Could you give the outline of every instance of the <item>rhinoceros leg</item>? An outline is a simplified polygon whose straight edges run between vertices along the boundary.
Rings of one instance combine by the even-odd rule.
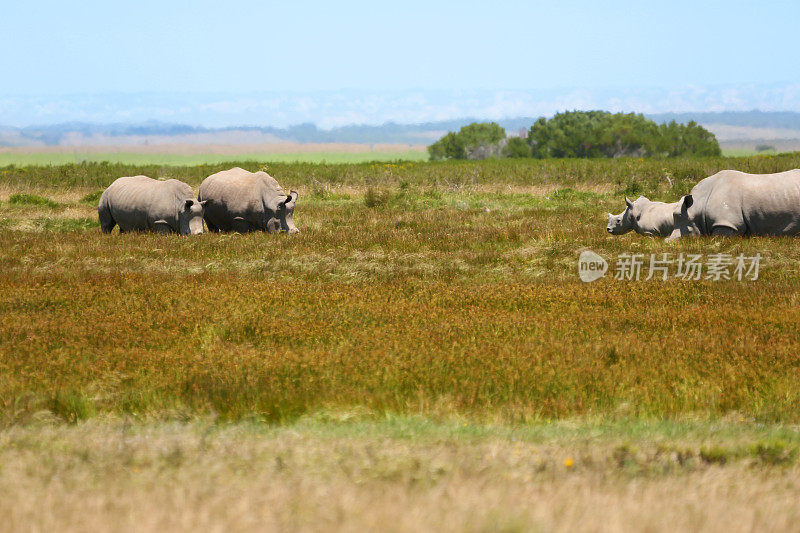
[[[727,237],[740,235],[741,233],[738,229],[728,226],[715,225],[712,229],[711,236],[718,236]]]
[[[111,233],[116,224],[116,222],[111,214],[110,209],[106,206],[101,206],[98,211],[101,229],[103,233]]]
[[[218,227],[212,223],[207,219],[205,219],[205,222],[207,227],[210,232],[218,232],[220,231],[219,227]]]
[[[161,234],[169,234],[173,232],[172,228],[169,225],[166,221],[157,221],[153,223],[153,232]]]
[[[234,217],[232,224],[232,231],[240,233],[248,233],[250,230],[250,226],[248,222],[242,217]]]

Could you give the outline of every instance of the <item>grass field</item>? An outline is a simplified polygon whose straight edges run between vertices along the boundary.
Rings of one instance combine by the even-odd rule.
[[[119,531],[209,530],[554,531],[750,531],[755,530],[792,531],[800,518],[797,502],[800,474],[796,457],[797,433],[783,427],[729,419],[714,422],[628,422],[566,421],[513,428],[470,424],[461,421],[435,422],[416,416],[371,417],[352,412],[347,417],[323,415],[301,419],[286,427],[249,424],[222,425],[209,420],[151,423],[96,419],[72,426],[39,421],[38,425],[14,426],[0,433],[0,513],[4,517],[0,530]]]
[[[210,153],[204,154],[113,152],[40,152],[16,150],[18,151],[0,151],[0,166],[17,165],[65,165],[86,162],[90,163],[109,162],[131,165],[195,165],[216,164],[231,160],[231,155]],[[328,152],[323,151],[305,152],[264,152],[242,153],[234,155],[237,160],[254,162],[261,161],[279,162],[330,163],[356,163],[372,161],[393,161],[398,160],[421,161],[428,159],[427,152],[415,150],[398,151]]]
[[[260,151],[254,152],[246,151],[232,155],[228,153],[146,153],[126,151],[35,151],[19,149],[11,151],[0,151],[0,166],[53,165],[62,165],[109,162],[127,165],[166,165],[170,166],[191,165],[214,165],[234,160],[254,163],[261,162],[290,163],[315,163],[348,164],[371,162],[415,161],[428,161],[428,153],[424,150],[359,151],[355,152],[338,151],[270,152]],[[723,148],[723,155],[730,157],[754,156],[760,154],[754,148],[737,147]],[[776,155],[773,150],[762,154]]]
[[[765,173],[800,167],[800,153],[775,156],[689,160],[410,162],[344,164],[270,163],[265,167],[281,184],[301,192],[295,216],[300,235],[203,235],[192,238],[99,233],[95,206],[101,189],[123,174],[179,177],[196,187],[204,176],[235,164],[255,171],[257,162],[181,167],[99,164],[0,168],[0,514],[13,517],[2,528],[40,527],[188,529],[200,523],[244,529],[319,529],[530,530],[792,530],[797,523],[800,390],[800,251],[794,238],[698,239],[675,242],[606,234],[606,211],[621,212],[624,194],[674,201],[700,179],[726,167]],[[611,276],[587,285],[576,276],[578,255],[590,248],[613,263],[619,253],[762,255],[761,272],[756,281],[616,280]]]

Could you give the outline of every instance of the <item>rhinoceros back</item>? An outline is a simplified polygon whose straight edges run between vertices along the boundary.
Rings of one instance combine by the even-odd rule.
[[[274,213],[279,201],[287,196],[276,180],[264,172],[253,173],[237,167],[208,176],[200,186],[198,197],[201,201],[207,200],[204,215],[210,230],[233,231],[245,226],[251,229],[265,230],[267,211],[271,209]],[[237,223],[244,225],[237,227]]]
[[[194,198],[193,191],[187,184],[174,179],[161,181],[140,175],[131,177],[123,177],[114,181],[101,196],[98,208],[101,224],[104,231],[110,231],[115,222],[119,226],[121,231],[151,231],[156,229],[156,224],[166,224],[174,231],[179,231],[178,222],[179,211],[186,200]]]
[[[800,235],[800,170],[795,170],[771,174],[749,174],[732,170],[726,170],[702,180],[692,190],[694,205],[702,219],[702,231],[706,234],[713,234],[723,228],[742,235]]]

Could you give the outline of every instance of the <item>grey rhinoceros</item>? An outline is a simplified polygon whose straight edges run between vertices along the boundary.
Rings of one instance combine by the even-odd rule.
[[[673,203],[652,202],[643,196],[632,202],[626,197],[626,210],[619,215],[609,214],[607,232],[617,235],[633,230],[641,234],[667,237],[669,241],[685,236],[708,235],[716,236],[745,235],[800,235],[800,170],[795,169],[773,174],[750,174],[733,170],[725,170],[701,180],[687,195]]]
[[[176,179],[157,180],[141,175],[130,177],[122,177],[114,181],[102,194],[98,206],[98,212],[102,231],[109,234],[117,224],[121,232],[138,231],[150,231],[162,233],[177,233],[182,235],[203,233],[203,202],[197,200],[190,186]]]
[[[252,173],[236,166],[235,168],[217,173],[206,178],[201,184],[198,195],[202,202],[206,202],[205,219],[210,231],[233,231],[243,233],[260,230],[272,233],[283,231],[293,234],[299,232],[293,221],[293,214],[298,196],[296,190],[286,194],[276,180],[263,171]]]

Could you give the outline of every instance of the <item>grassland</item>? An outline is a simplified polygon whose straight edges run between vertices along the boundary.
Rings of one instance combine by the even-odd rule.
[[[606,211],[621,212],[623,193],[673,201],[700,179],[726,167],[765,173],[800,167],[800,154],[695,160],[501,161],[451,163],[267,164],[268,172],[301,194],[295,217],[300,235],[205,235],[189,238],[148,235],[100,235],[94,206],[103,187],[121,175],[177,176],[196,187],[204,176],[235,164],[254,170],[263,165],[250,162],[183,167],[100,164],[0,168],[0,488],[0,513],[45,528],[66,520],[77,528],[117,521],[123,527],[191,529],[201,519],[238,528],[359,529],[392,523],[397,529],[552,530],[756,529],[791,530],[796,521],[800,396],[800,251],[794,238],[698,239],[675,242],[605,234]],[[757,281],[578,281],[577,256],[590,248],[613,262],[619,253],[759,253],[764,257]],[[35,516],[46,500],[53,512]]]
[[[192,165],[218,164],[232,159],[231,155],[223,153],[164,153],[154,152],[146,153],[126,151],[83,151],[79,149],[73,152],[65,151],[34,151],[17,149],[19,150],[0,151],[0,166],[17,165],[67,165],[71,164],[111,162],[129,165]],[[236,160],[255,162],[262,161],[291,163],[292,162],[317,163],[356,163],[372,161],[393,161],[397,160],[422,161],[428,158],[427,152],[418,150],[374,151],[363,150],[354,152],[336,151],[292,152],[244,151],[235,155]]]
[[[372,417],[357,413],[303,417],[288,427],[253,424],[222,425],[211,420],[162,423],[145,423],[97,418],[72,427],[40,420],[37,425],[15,426],[0,433],[0,500],[1,530],[118,531],[273,530],[314,531],[695,531],[794,530],[800,515],[797,506],[800,472],[796,457],[798,434],[783,428],[730,419],[714,423],[561,421],[554,424],[513,428],[477,425],[458,421],[434,423],[425,418],[410,416]]]

